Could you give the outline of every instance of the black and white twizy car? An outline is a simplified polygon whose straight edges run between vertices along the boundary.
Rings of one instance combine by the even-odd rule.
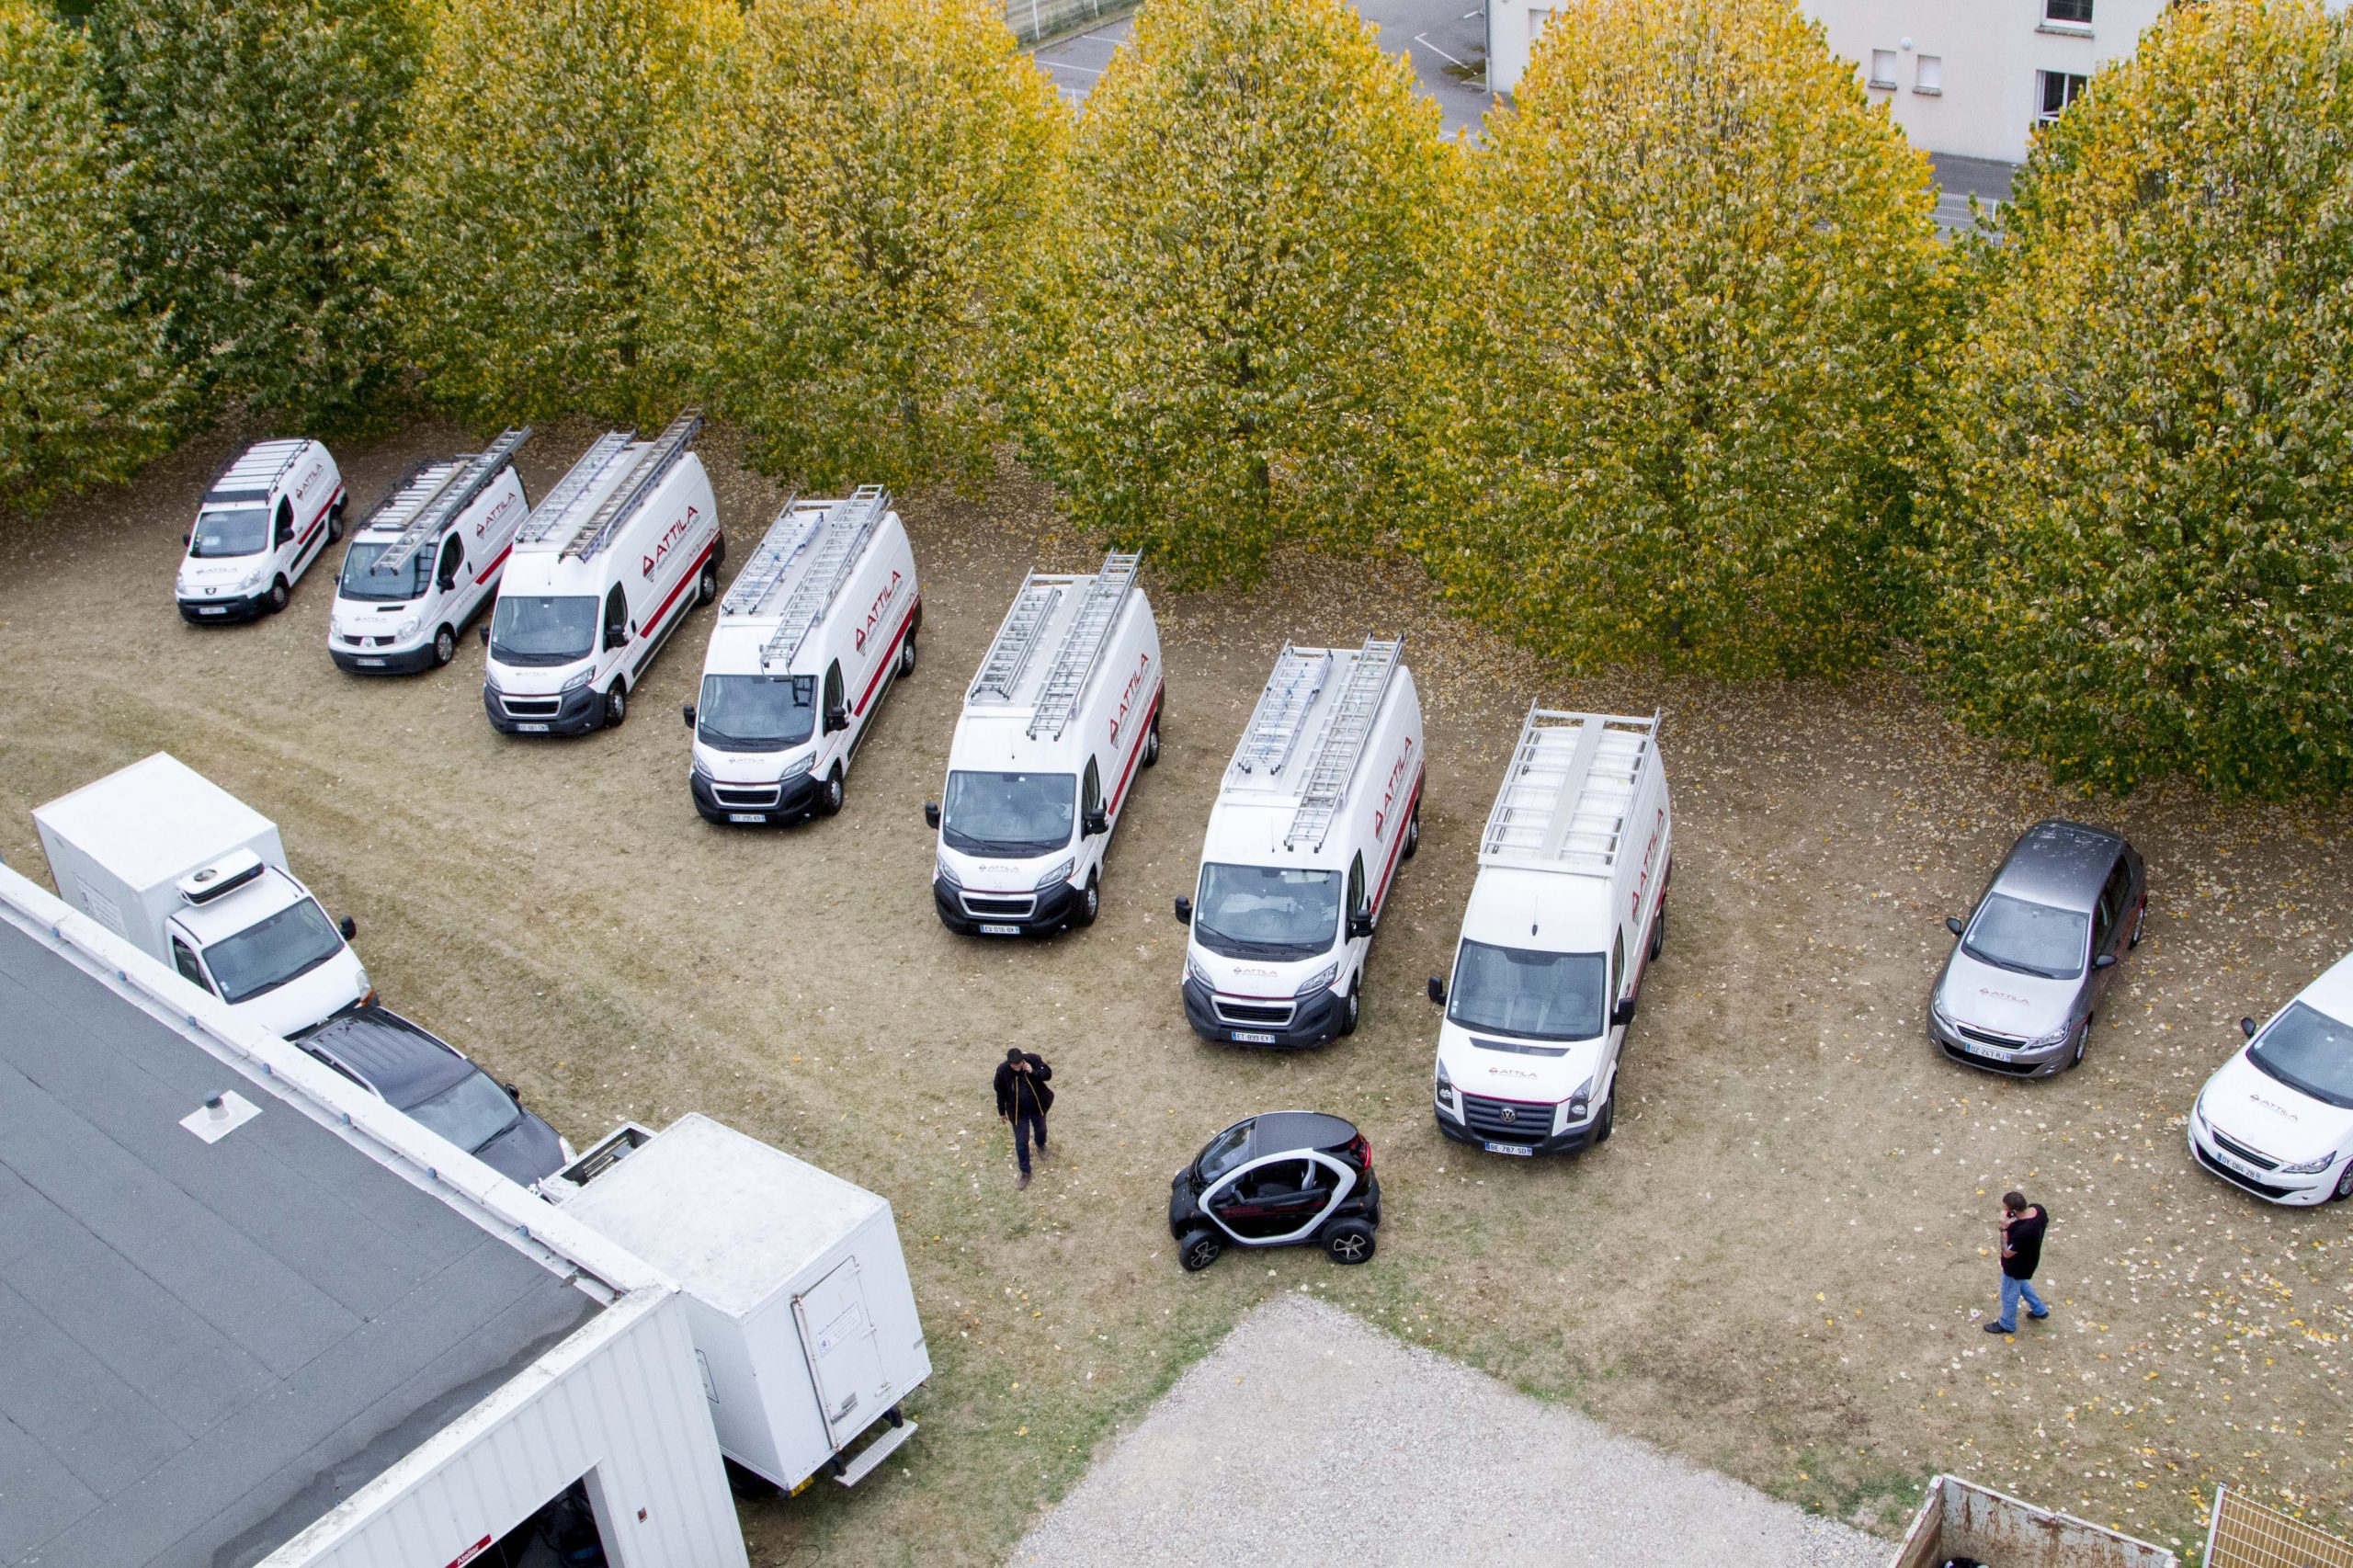
[[[1209,1267],[1229,1244],[1257,1248],[1315,1242],[1338,1264],[1360,1264],[1374,1256],[1381,1197],[1368,1142],[1354,1126],[1339,1118],[1312,1111],[1281,1111],[1248,1118],[1218,1133],[1172,1182],[1168,1225],[1186,1271]]]

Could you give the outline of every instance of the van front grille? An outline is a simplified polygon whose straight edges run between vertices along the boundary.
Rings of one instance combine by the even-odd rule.
[[[1253,1003],[1230,1000],[1222,995],[1213,998],[1214,1009],[1222,1021],[1233,1025],[1288,1027],[1292,1021],[1296,1011],[1295,1003]]]
[[[713,795],[719,804],[725,807],[749,809],[770,808],[777,806],[780,799],[780,787],[769,786],[762,788],[738,788],[714,787]]]
[[[1025,919],[1035,912],[1036,901],[1034,895],[992,896],[964,892],[960,897],[968,915],[976,918],[1009,917]]]
[[[1557,1108],[1554,1104],[1491,1098],[1465,1094],[1461,1096],[1466,1124],[1476,1132],[1498,1142],[1528,1142],[1550,1137]]]
[[[543,719],[555,717],[560,708],[560,699],[555,698],[527,698],[501,697],[502,704],[510,716],[518,719]]]

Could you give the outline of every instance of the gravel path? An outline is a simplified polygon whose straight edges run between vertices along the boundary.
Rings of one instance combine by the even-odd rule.
[[[1893,1551],[1888,1544],[1679,1460],[1455,1362],[1396,1341],[1338,1309],[1292,1292],[1262,1306],[1179,1381],[1015,1551],[1014,1563],[1151,1565],[1264,1562],[1427,1564],[1535,1561],[1567,1568],[1881,1568]]]

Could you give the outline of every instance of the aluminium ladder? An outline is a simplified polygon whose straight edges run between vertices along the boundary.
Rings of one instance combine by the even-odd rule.
[[[779,662],[789,665],[806,636],[824,616],[892,501],[888,489],[878,483],[858,486],[848,499],[827,504],[821,515],[824,531],[816,537],[809,565],[784,605],[777,629],[760,653],[763,671]]]
[[[1319,848],[1341,805],[1402,654],[1403,639],[1367,638],[1333,706],[1314,751],[1303,790],[1285,839],[1285,848],[1295,848],[1304,841]]]
[[[535,546],[549,542],[585,494],[616,463],[634,440],[634,431],[611,431],[597,439],[529,516],[517,535],[517,546]]]
[[[1009,703],[1042,631],[1056,608],[1064,589],[1062,581],[1040,580],[1034,572],[1027,575],[967,695],[967,702]]]
[[[205,489],[204,500],[265,498],[307,445],[307,438],[278,438],[256,443],[225,464]]]
[[[1267,778],[1279,773],[1297,745],[1308,716],[1334,665],[1330,650],[1300,651],[1286,641],[1234,755],[1232,767],[1242,774],[1261,774]]]
[[[506,429],[483,452],[459,458],[428,495],[420,499],[399,535],[369,565],[370,573],[391,574],[402,568],[429,541],[434,540],[471,506],[506,466],[533,433],[531,426]]]
[[[1141,555],[1131,552],[1108,553],[1099,572],[1085,590],[1055,657],[1043,680],[1027,733],[1032,740],[1048,732],[1059,739],[1087,686],[1097,662],[1138,574]]]
[[[1531,709],[1482,837],[1481,860],[1607,874],[1613,867],[1642,775],[1652,756],[1656,721]]]
[[[823,507],[800,508],[797,490],[787,497],[762,540],[744,566],[719,607],[722,617],[756,613],[784,576],[791,562],[814,536],[824,522]],[[790,527],[797,516],[803,517],[797,531]]]
[[[702,426],[703,419],[699,409],[686,410],[640,452],[630,470],[560,552],[563,556],[588,562],[603,551],[621,524],[639,506],[684,456]]]

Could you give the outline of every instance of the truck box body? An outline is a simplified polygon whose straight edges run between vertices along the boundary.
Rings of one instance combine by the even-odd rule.
[[[688,784],[699,812],[712,823],[772,824],[839,809],[846,776],[897,676],[912,669],[922,607],[912,548],[888,492],[877,484],[839,499],[788,501],[723,598],[708,644],[699,700],[687,716],[695,733]]]
[[[354,531],[340,574],[328,631],[329,654],[348,673],[411,673],[450,662],[458,636],[496,594],[496,581],[529,506],[512,456],[533,434],[527,426],[505,432],[486,451],[421,463],[399,481]]]
[[[1950,1475],[1940,1475],[1931,1483],[1922,1505],[1891,1563],[1891,1568],[1936,1568],[1954,1556],[1975,1559],[1998,1568],[2177,1568],[2174,1552],[2073,1517],[2045,1510]]]
[[[199,625],[251,619],[283,607],[290,589],[339,536],[346,494],[338,467],[323,443],[300,437],[258,441],[225,465],[205,489],[176,580],[176,598],[183,619]]]
[[[1672,863],[1671,807],[1656,740],[1657,720],[1531,709],[1482,837],[1480,871],[1468,903],[1440,1030],[1435,1100],[1438,1127],[1449,1138],[1512,1154],[1578,1150],[1610,1135],[1619,1056],[1646,964],[1663,941],[1665,897]]]
[[[689,1114],[659,1133],[625,1126],[544,1185],[563,1209],[673,1278],[683,1290],[722,1453],[780,1488],[793,1489],[835,1460],[879,1420],[892,1425],[837,1474],[847,1483],[864,1474],[915,1431],[896,1407],[932,1370],[911,1287],[887,1200],[699,1114]]]
[[[1354,1030],[1370,943],[1403,859],[1413,853],[1426,760],[1418,693],[1397,641],[1368,640],[1362,649],[1283,648],[1229,766],[1206,830],[1189,927],[1182,994],[1188,1021],[1204,1039],[1267,1046],[1310,1046]]]
[[[294,1034],[367,997],[369,990],[365,971],[290,869],[278,828],[267,819],[165,753],[158,753],[33,811],[35,823],[61,898],[274,1032]],[[314,939],[316,962],[252,995],[239,999],[244,970],[225,967],[247,947],[237,938],[273,918]]]

